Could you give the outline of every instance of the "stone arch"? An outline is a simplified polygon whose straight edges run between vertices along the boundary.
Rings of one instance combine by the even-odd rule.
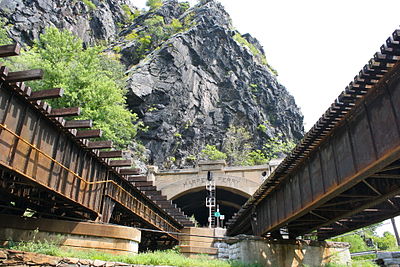
[[[172,198],[171,200],[184,211],[184,213],[190,216],[194,215],[194,216],[201,226],[206,226],[208,217],[209,210],[205,205],[205,201],[207,194],[207,192],[205,186],[197,187],[181,192]],[[217,186],[216,191],[216,195],[217,203],[219,206],[221,214],[225,214],[225,222],[231,218],[235,212],[237,212],[240,208],[247,200],[251,196],[245,192],[235,188],[221,186]]]

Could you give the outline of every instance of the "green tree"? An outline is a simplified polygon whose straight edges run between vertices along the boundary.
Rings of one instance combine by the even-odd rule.
[[[19,68],[42,68],[45,73],[44,80],[33,82],[32,88],[39,90],[60,87],[65,89],[63,97],[50,102],[53,107],[60,107],[79,106],[83,110],[80,119],[92,119],[95,127],[103,130],[103,139],[111,139],[118,147],[123,147],[132,143],[140,124],[136,123],[138,118],[126,108],[123,67],[120,63],[102,54],[102,47],[97,46],[84,48],[81,40],[66,30],[60,31],[55,28],[48,28],[44,34],[40,35],[40,39],[36,41],[32,49],[15,58],[14,65]]]
[[[146,3],[146,7],[147,5],[150,9],[151,10],[157,9],[158,8],[162,6],[163,5],[163,1],[161,0],[147,0]]]
[[[237,127],[232,125],[228,129],[226,133],[226,137],[223,144],[223,151],[227,154],[228,158],[228,163],[232,165],[250,165],[246,161],[248,157],[249,152],[251,151],[251,147],[250,143],[251,137],[250,133],[243,127]]]
[[[7,30],[6,23],[5,19],[0,19],[0,45],[5,45],[13,43],[13,41],[8,35]]]
[[[376,236],[372,236],[372,238],[378,249],[383,250],[392,250],[397,248],[397,244],[395,236],[389,232],[385,231],[382,237]]]
[[[203,159],[210,160],[225,160],[227,157],[228,156],[224,153],[218,150],[215,145],[206,145],[206,146],[202,151],[201,149],[201,153],[200,157]]]
[[[295,146],[295,143],[292,141],[286,141],[281,139],[281,136],[277,136],[270,139],[264,144],[263,148],[263,152],[265,156],[268,161],[278,158],[281,154],[285,154],[286,155],[290,153]]]

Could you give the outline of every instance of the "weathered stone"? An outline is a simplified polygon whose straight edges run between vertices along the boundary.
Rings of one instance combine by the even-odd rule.
[[[10,32],[15,40],[25,44],[32,44],[34,38],[36,38],[43,32],[46,27],[55,27],[63,29],[67,29],[78,35],[86,44],[93,44],[100,40],[112,41],[116,38],[118,31],[117,23],[123,23],[125,14],[121,7],[122,5],[127,4],[132,7],[130,0],[125,0],[119,1],[115,0],[101,1],[95,1],[97,8],[92,10],[81,1],[69,0],[40,0],[24,1],[20,0],[16,1],[4,0],[0,2],[0,16],[5,17],[12,26]]]
[[[94,260],[93,265],[93,266],[98,267],[107,265],[106,264],[106,262],[104,261],[98,260]]]
[[[245,127],[252,136],[251,142],[254,148],[260,149],[267,139],[281,134],[287,138],[297,140],[301,138],[303,133],[302,116],[293,98],[279,82],[269,68],[261,63],[257,56],[253,55],[248,48],[234,40],[230,17],[219,3],[211,1],[192,8],[196,26],[185,32],[174,35],[161,45],[159,49],[150,54],[147,58],[128,70],[128,104],[143,120],[150,129],[139,136],[143,143],[151,152],[150,161],[160,166],[169,158],[176,158],[169,168],[192,165],[187,156],[198,154],[207,143],[221,148],[230,125]],[[183,17],[187,14],[180,11],[178,1],[168,1],[166,5],[157,10],[157,14],[164,16],[165,21]],[[129,45],[122,46],[122,60],[129,67],[139,62],[135,53],[136,42],[132,41]],[[139,18],[123,35],[135,30],[140,32],[143,28]],[[247,40],[257,47],[263,53],[262,47],[254,37],[246,35]],[[261,130],[256,127],[263,124],[266,128]]]
[[[69,264],[75,264],[79,263],[79,258],[63,258],[62,261]]]
[[[8,255],[5,251],[1,250],[0,251],[0,259],[7,259],[7,255]]]
[[[85,259],[80,259],[79,262],[80,265],[92,265],[93,261]]]

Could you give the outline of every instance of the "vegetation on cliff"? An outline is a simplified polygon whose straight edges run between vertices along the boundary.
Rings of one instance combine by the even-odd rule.
[[[95,128],[100,128],[103,132],[103,139],[110,139],[119,147],[125,147],[131,144],[140,126],[137,115],[127,110],[125,96],[126,90],[124,86],[125,79],[123,66],[117,61],[102,53],[104,47],[96,46],[84,48],[81,40],[66,30],[61,31],[55,28],[48,28],[45,33],[40,35],[39,39],[35,41],[33,47],[23,52],[21,56],[13,58],[11,62],[12,66],[17,69],[26,69],[39,68],[44,70],[45,74],[44,79],[30,83],[34,90],[41,90],[60,87],[64,89],[64,97],[49,101],[54,108],[79,106],[82,111],[79,119],[92,119]]]

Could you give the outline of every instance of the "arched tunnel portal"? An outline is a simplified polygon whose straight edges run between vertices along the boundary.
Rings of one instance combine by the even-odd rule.
[[[207,191],[203,185],[202,187],[193,188],[189,190],[182,192],[174,197],[172,199],[175,204],[183,210],[186,215],[190,216],[194,216],[196,220],[199,224],[199,226],[207,226],[208,224],[209,209],[206,204]],[[220,213],[225,216],[224,222],[230,219],[240,208],[247,200],[251,196],[245,192],[233,188],[217,186],[216,191],[216,199],[219,206]]]

